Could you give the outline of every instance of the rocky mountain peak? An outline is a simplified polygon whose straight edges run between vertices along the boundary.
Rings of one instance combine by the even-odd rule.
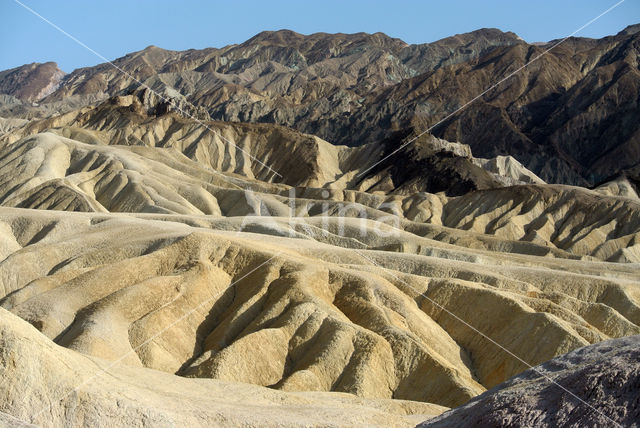
[[[115,60],[119,67],[155,91],[181,100],[181,105],[191,105],[214,120],[279,124],[319,137],[336,145],[359,146],[383,142],[397,131],[415,127],[425,129],[438,122],[434,135],[442,139],[468,144],[475,155],[484,158],[511,156],[546,182],[592,186],[634,164],[638,148],[637,99],[640,76],[636,71],[639,45],[634,34],[640,26],[632,25],[616,36],[599,39],[572,38],[513,76],[508,76],[543,52],[542,47],[527,43],[513,33],[489,27],[427,43],[410,45],[382,33],[329,34],[317,33],[306,35],[290,30],[264,31],[241,44],[214,49],[171,51],[152,46]],[[139,85],[107,63],[72,72],[35,112],[30,107],[0,104],[0,117],[32,117],[73,110],[79,104],[67,105],[70,95],[93,101],[134,91]],[[32,79],[29,73],[0,72],[0,91],[28,101],[49,93],[54,86]],[[494,82],[503,81],[499,87],[474,100]],[[473,99],[472,106],[456,111]],[[20,86],[35,86],[31,93]],[[626,123],[624,133],[616,131]]]
[[[257,34],[242,44],[245,45],[249,45],[259,43],[289,45],[301,40],[306,36],[291,30],[285,29],[270,31],[264,31]]]
[[[617,34],[618,35],[632,35],[637,33],[640,32],[640,22],[639,24],[635,24],[631,25],[628,26]]]
[[[533,63],[545,49],[493,28],[411,46],[380,33],[302,35],[288,30],[264,32],[242,45],[174,52],[153,46],[64,76],[54,63],[30,64],[0,73],[0,199],[0,425],[20,426],[20,419],[41,426],[190,426],[351,425],[412,426],[424,420],[436,426],[592,426],[599,421],[577,397],[604,413],[603,426],[633,426],[640,418],[640,338],[621,340],[622,336],[640,335],[640,175],[638,35],[569,40]],[[546,183],[548,176],[557,181],[604,182],[594,189]]]
[[[45,63],[36,63],[26,64],[22,66],[0,72],[0,93],[11,95],[21,100],[33,102],[40,100],[56,90],[59,86],[65,74],[54,61]]]

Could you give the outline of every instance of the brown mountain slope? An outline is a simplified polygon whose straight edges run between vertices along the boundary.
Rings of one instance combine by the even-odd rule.
[[[493,30],[481,30],[422,45],[409,45],[381,34],[316,34],[305,36],[288,31],[262,33],[242,44],[223,48],[174,52],[151,47],[115,60],[117,66],[166,97],[178,100],[186,111],[223,120],[279,123],[335,143],[355,146],[383,140],[399,129],[426,129],[495,83],[553,46],[557,41],[544,45],[529,45],[512,34]],[[464,111],[433,131],[440,137],[469,144],[478,157],[511,155],[547,181],[591,186],[638,162],[637,110],[640,78],[637,61],[639,33],[629,30],[600,40],[571,38],[549,52]],[[29,114],[27,106],[4,106],[1,115],[49,114],[55,109],[65,111],[64,103],[84,103],[137,88],[139,84],[106,63],[95,67],[80,69],[66,76],[59,89]]]
[[[38,101],[55,91],[60,85],[65,73],[59,69],[56,63],[52,62],[42,63],[34,63],[8,70],[0,71],[0,94],[5,94],[10,95],[24,101]]]
[[[484,30],[414,47],[381,34],[302,35],[286,31],[262,33],[239,46],[176,53],[152,47],[117,60],[119,64],[161,93],[160,97],[105,65],[75,71],[36,107],[11,95],[0,95],[0,113],[14,117],[0,120],[0,397],[0,425],[4,413],[36,423],[91,422],[172,424],[181,417],[194,424],[262,424],[273,415],[287,423],[344,423],[344,412],[355,412],[356,423],[409,424],[466,402],[529,368],[578,348],[610,339],[640,334],[640,208],[637,167],[633,163],[637,34],[632,29],[603,40],[571,39],[506,85],[487,95],[477,106],[434,130],[458,143],[424,134],[394,154],[395,150],[493,79],[505,75],[544,50],[496,30]],[[548,177],[599,185],[593,189],[545,183],[511,156],[476,158],[471,146],[483,154],[512,150]],[[507,383],[508,407],[520,418],[520,388]],[[76,387],[106,364],[115,364],[104,382]],[[289,125],[211,121],[212,116]],[[609,153],[624,153],[627,162],[614,165]],[[257,404],[246,411],[238,404],[253,396]],[[30,408],[45,404],[48,413],[34,415]],[[588,381],[585,385],[606,392],[606,385]],[[336,136],[330,141],[300,130]]]
[[[432,44],[410,45],[380,33],[334,34],[318,33],[307,36],[286,30],[275,32],[264,32],[241,44],[218,49],[191,50],[182,52],[164,50],[154,46],[115,60],[114,64],[150,86],[167,84],[185,95],[189,92],[189,98],[194,104],[205,105],[199,98],[212,96],[211,92],[225,85],[237,85],[247,89],[275,96],[287,96],[282,101],[293,101],[300,92],[306,102],[344,91],[357,95],[398,82],[410,76],[438,68],[444,64],[462,62],[494,47],[517,42],[517,37],[511,33],[502,33],[497,30],[483,30],[446,39]],[[94,67],[79,69],[68,75],[63,86],[50,96],[50,100],[58,100],[70,95],[87,95],[99,92],[112,94],[136,84],[107,63]]]
[[[45,120],[32,122],[3,136],[0,151],[0,203],[6,206],[104,212],[145,212],[231,216],[253,214],[279,216],[291,215],[294,208],[303,216],[365,216],[376,219],[388,216],[396,221],[408,220],[483,234],[521,243],[522,251],[544,254],[556,249],[578,257],[589,256],[612,261],[638,261],[638,201],[610,190],[594,192],[572,187],[532,186],[506,187],[514,184],[541,183],[538,178],[512,160],[501,158],[489,161],[473,158],[468,146],[424,136],[391,158],[367,171],[394,143],[356,147],[335,146],[317,138],[274,125],[208,122],[211,131],[194,121],[173,114],[149,115],[135,96],[115,98],[94,108],[87,108]],[[422,230],[418,233],[436,237],[439,229]],[[447,232],[438,239],[453,240]]]
[[[474,158],[468,147],[425,135],[387,161],[375,165],[377,161],[393,151],[404,134],[395,135],[380,144],[369,144],[355,148],[333,145],[316,137],[279,126],[264,124],[244,124],[207,121],[203,123],[165,110],[166,103],[153,104],[154,100],[147,97],[148,92],[144,91],[133,95],[113,98],[96,106],[88,107],[12,129],[0,138],[6,145],[22,137],[52,129],[59,135],[94,144],[159,147],[175,149],[204,166],[223,172],[230,172],[266,182],[277,182],[295,186],[323,187],[327,188],[391,192],[399,194],[409,194],[417,191],[444,192],[448,195],[461,195],[471,190],[502,187],[510,184],[543,182],[510,157],[490,160]],[[7,145],[5,150],[14,150]]]

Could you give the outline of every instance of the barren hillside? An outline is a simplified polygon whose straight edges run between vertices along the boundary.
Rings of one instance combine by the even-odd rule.
[[[588,423],[590,410],[624,424],[634,419],[638,391],[631,362],[640,330],[640,210],[636,115],[638,33],[630,30],[601,40],[571,39],[516,79],[430,134],[421,132],[492,80],[504,76],[550,46],[528,45],[512,33],[482,30],[423,45],[410,45],[382,34],[298,34],[290,31],[264,32],[244,43],[223,48],[174,52],[151,47],[114,61],[130,76],[104,64],[63,75],[53,64],[29,65],[0,74],[0,187],[0,424],[205,426],[416,425]],[[629,393],[608,397],[619,378]],[[545,382],[550,377],[566,388],[564,395]]]

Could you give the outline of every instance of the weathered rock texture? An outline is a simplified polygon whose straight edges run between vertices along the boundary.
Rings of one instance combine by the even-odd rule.
[[[585,347],[554,359],[542,365],[529,370],[472,400],[468,403],[420,425],[420,427],[485,426],[503,427],[512,426],[526,426],[549,427],[613,426],[636,427],[640,424],[640,335],[613,340]]]
[[[219,171],[239,174],[266,182],[276,182],[296,186],[319,187],[400,193],[413,193],[417,191],[444,192],[450,195],[461,195],[471,190],[501,187],[508,184],[541,183],[544,182],[512,158],[476,159],[467,145],[448,142],[428,135],[423,136],[387,160],[383,159],[394,150],[402,133],[381,143],[370,144],[355,148],[333,145],[315,136],[300,133],[284,127],[265,124],[242,124],[206,121],[184,118],[175,113],[155,114],[161,104],[146,101],[136,96],[115,97],[95,107],[87,107],[47,119],[14,126],[0,139],[7,145],[22,137],[46,131],[94,145],[115,145],[157,147],[174,149],[202,165]]]
[[[402,155],[404,168],[381,165],[355,179],[368,164],[367,148],[336,147],[316,138],[269,125],[216,125],[217,135],[205,129],[206,135],[194,134],[191,122],[181,123],[170,117],[168,136],[156,119],[133,127],[123,118],[125,125],[105,132],[73,127],[59,127],[9,143],[23,133],[32,132],[31,125],[9,134],[0,150],[0,204],[15,207],[94,212],[129,212],[229,216],[255,215],[340,218],[364,216],[371,219],[391,222],[414,234],[464,246],[480,246],[503,251],[573,258],[588,256],[607,261],[640,262],[640,203],[635,199],[575,187],[534,184],[503,187],[507,184],[537,179],[522,167],[514,168],[502,158],[489,161],[474,159],[467,146],[427,139],[424,146],[416,145]],[[448,182],[436,170],[421,174],[423,162],[444,162],[443,170],[459,178]],[[446,192],[456,194],[466,186],[474,187],[483,183],[491,188],[448,198]],[[433,194],[420,191],[442,183],[445,194]],[[124,142],[131,138],[149,142],[132,146],[104,144]],[[261,160],[274,159],[272,170]],[[283,173],[281,177],[275,176],[275,166]],[[455,163],[459,168],[451,169],[447,161]],[[141,132],[140,137],[130,137],[132,132]]]
[[[640,210],[637,157],[637,34],[630,30],[602,40],[572,39],[435,131],[453,142],[420,132],[493,82],[542,52],[547,46],[530,46],[511,33],[484,30],[414,47],[380,34],[302,36],[288,31],[262,33],[241,45],[198,51],[172,52],[152,47],[117,60],[117,64],[159,92],[159,96],[104,64],[67,74],[52,93],[56,69],[36,65],[2,74],[0,83],[0,155],[0,424],[12,417],[43,425],[184,425],[411,424],[464,403],[529,368],[583,346],[640,333]],[[539,379],[531,396],[512,395],[513,421],[556,422],[551,413],[524,415],[519,405],[530,401],[556,411],[560,422],[574,423],[581,414],[565,400],[550,401]],[[614,382],[585,363],[583,371],[558,371],[577,390],[586,385],[599,398]],[[598,185],[593,189],[546,183],[541,179]],[[612,407],[620,421],[635,415],[635,410]],[[219,122],[215,118],[270,123]],[[102,367],[110,373],[90,382]],[[622,357],[606,351],[616,366]]]
[[[39,63],[34,63],[11,69],[0,72],[0,93],[9,95],[21,100],[30,102],[37,101],[53,93],[60,85],[65,73],[58,68],[56,63],[48,62],[43,64]]]

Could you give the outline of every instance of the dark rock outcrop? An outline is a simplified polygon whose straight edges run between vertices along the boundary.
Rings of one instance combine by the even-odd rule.
[[[603,342],[573,351],[525,372],[475,398],[468,403],[424,423],[420,427],[483,426],[503,427],[508,426],[567,427],[590,426],[616,426],[637,427],[640,422],[640,336],[633,336]]]

